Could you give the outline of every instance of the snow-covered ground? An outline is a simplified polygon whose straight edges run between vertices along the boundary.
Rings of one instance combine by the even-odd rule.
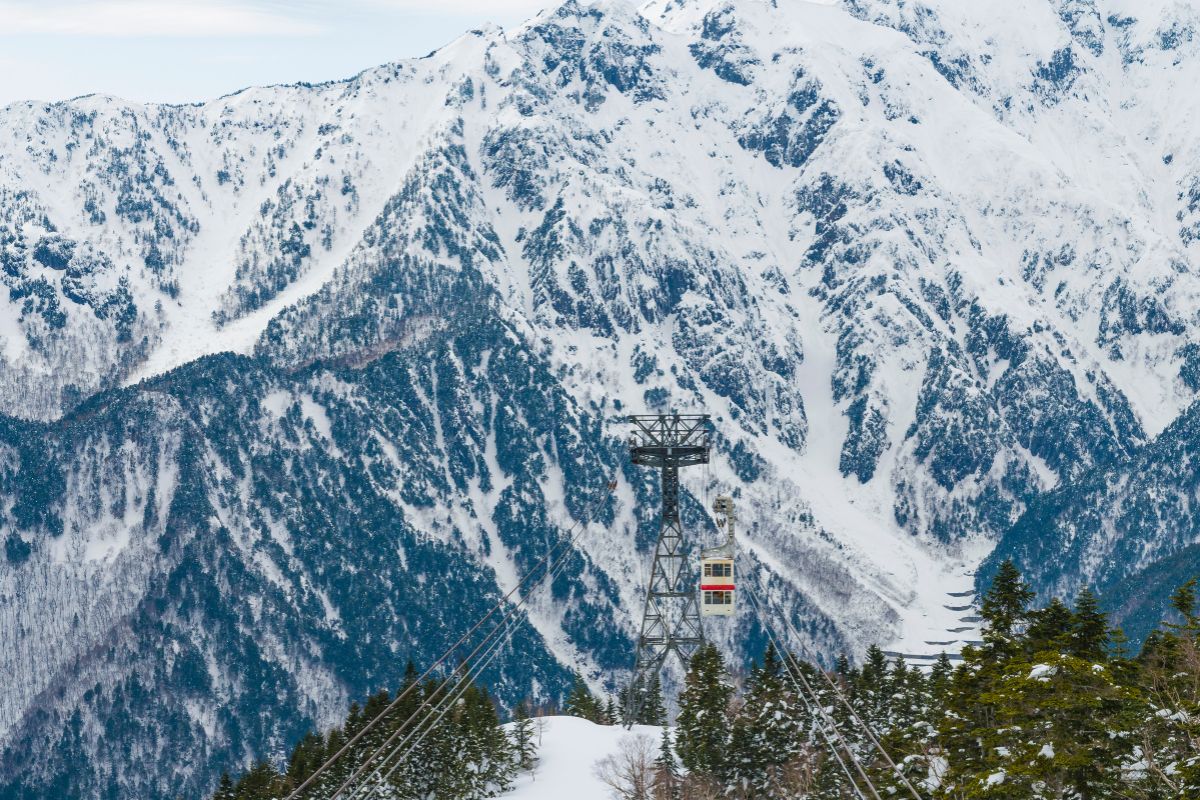
[[[639,735],[651,736],[657,746],[661,736],[661,728],[635,725],[631,731],[618,725],[602,726],[580,718],[565,716],[552,716],[534,719],[536,735],[539,742],[537,767],[530,773],[522,774],[511,791],[501,796],[515,800],[609,800],[614,796],[597,776],[595,766],[601,759],[618,752],[622,739]]]

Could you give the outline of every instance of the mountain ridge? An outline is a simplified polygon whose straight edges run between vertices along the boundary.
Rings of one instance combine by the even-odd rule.
[[[352,587],[384,596],[408,574],[395,545],[438,531],[425,555],[474,579],[478,603],[585,510],[578,500],[617,475],[619,488],[603,524],[530,632],[533,661],[496,680],[505,703],[538,686],[550,697],[573,666],[599,686],[618,682],[635,619],[638,568],[652,539],[653,479],[622,465],[620,417],[633,410],[704,409],[714,413],[716,456],[708,472],[684,476],[688,523],[703,539],[705,495],[721,489],[737,496],[751,568],[791,609],[813,660],[876,643],[920,657],[977,636],[963,597],[1005,552],[1026,559],[1057,496],[1105,510],[1122,496],[1087,488],[1134,466],[1185,495],[1189,474],[1154,470],[1194,445],[1171,426],[1195,409],[1198,316],[1191,166],[1200,156],[1179,91],[1197,69],[1194,11],[1168,2],[1134,15],[1128,3],[1034,0],[968,11],[951,2],[692,2],[564,4],[507,33],[481,28],[430,54],[322,85],[253,88],[200,105],[20,104],[0,109],[0,281],[0,367],[6,440],[0,475],[0,632],[15,640],[45,628],[46,642],[7,654],[29,660],[0,701],[0,797],[50,779],[22,747],[100,752],[94,741],[63,739],[74,715],[137,747],[151,734],[116,724],[133,674],[188,695],[160,665],[171,645],[228,675],[250,664],[286,687],[283,699],[239,683],[223,699],[232,721],[206,725],[220,680],[153,717],[156,734],[211,755],[186,780],[205,787],[220,760],[286,752],[286,739],[345,700],[397,679],[405,651],[426,655],[403,629],[435,616],[431,606],[381,622],[355,606]],[[172,628],[168,602],[120,570],[159,579],[176,571],[146,499],[168,491],[149,476],[187,470],[192,502],[174,513],[201,565],[240,576],[246,594],[211,591],[200,573],[187,578],[215,620],[233,620],[229,648],[204,639],[199,618]],[[1124,546],[1140,554],[1104,578],[1122,608],[1121,582],[1188,553],[1186,524],[1168,530],[1130,523]],[[159,791],[166,773],[131,756],[120,765],[66,773],[80,796]],[[1097,576],[1086,551],[1022,566],[1040,591],[1070,593]],[[75,633],[44,623],[28,598],[44,596],[63,614],[105,617],[84,637],[113,637],[85,670]],[[383,572],[369,580],[313,543],[358,523]],[[391,640],[364,651],[379,669],[356,675],[335,634],[335,616]],[[283,642],[275,655],[256,656],[245,642],[255,596]],[[743,621],[714,634],[735,652],[753,653],[762,634]],[[131,442],[126,471],[105,467],[106,437]],[[107,619],[129,604],[146,610],[132,628]],[[98,691],[54,694],[84,672]],[[158,408],[154,386],[170,388],[179,407]],[[308,673],[285,656],[290,647],[313,655]],[[291,708],[275,724],[258,712],[268,703]],[[1096,524],[1079,509],[1058,528]],[[19,445],[34,429],[54,446]],[[94,559],[58,557],[67,542]]]

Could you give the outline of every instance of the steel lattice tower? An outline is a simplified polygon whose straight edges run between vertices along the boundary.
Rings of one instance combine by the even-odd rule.
[[[634,427],[629,443],[632,462],[636,465],[660,468],[661,474],[661,496],[662,510],[659,535],[647,590],[634,670],[625,705],[625,723],[632,724],[640,715],[645,696],[643,689],[649,686],[651,677],[659,672],[671,652],[676,653],[686,669],[692,655],[704,640],[697,597],[696,578],[690,560],[690,550],[685,544],[679,513],[679,468],[709,463],[711,440],[709,415],[637,415],[629,418]]]

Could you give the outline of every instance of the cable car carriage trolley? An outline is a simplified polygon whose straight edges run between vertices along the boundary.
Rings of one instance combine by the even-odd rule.
[[[701,616],[732,616],[735,610],[734,547],[734,529],[735,517],[732,497],[721,495],[714,499],[712,508],[718,529],[724,529],[727,539],[722,545],[701,550],[701,569],[700,588],[702,593]]]

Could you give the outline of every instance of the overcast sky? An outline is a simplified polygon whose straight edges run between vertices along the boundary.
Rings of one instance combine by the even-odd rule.
[[[0,0],[0,105],[23,99],[58,100],[98,91],[137,101],[188,102],[210,99],[251,85],[339,79],[393,59],[422,55],[489,21],[508,27],[527,19],[552,0],[236,0]]]

